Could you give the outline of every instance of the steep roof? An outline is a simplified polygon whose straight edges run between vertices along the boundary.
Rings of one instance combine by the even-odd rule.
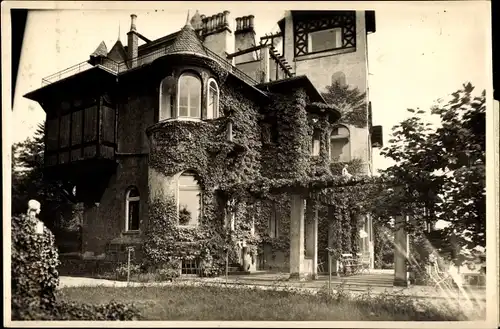
[[[181,31],[177,31],[177,32],[172,33],[165,36],[152,41],[148,43],[143,44],[138,47],[139,55],[140,55],[144,52],[148,53],[148,49],[159,47],[167,47],[171,45],[175,40],[175,39],[180,32]],[[125,50],[127,50],[127,46],[124,46]]]
[[[208,55],[204,48],[201,41],[197,35],[194,29],[189,22],[180,30],[180,31],[172,45],[168,48],[167,52],[168,54],[181,53],[195,53],[204,55]]]
[[[313,102],[317,102],[327,104],[321,94],[311,82],[308,77],[304,75],[299,76],[294,76],[289,78],[267,82],[256,85],[256,88],[265,91],[283,93],[287,93],[296,88],[304,88],[306,91],[312,103]]]
[[[107,57],[111,59],[116,62],[121,62],[127,60],[127,52],[126,52],[122,43],[119,39],[117,41],[107,55]]]
[[[101,41],[101,42],[94,52],[90,55],[94,57],[102,56],[106,57],[108,53],[106,45],[104,41]]]

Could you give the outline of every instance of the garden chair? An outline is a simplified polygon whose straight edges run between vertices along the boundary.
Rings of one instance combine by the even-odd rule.
[[[324,270],[325,262],[323,261],[321,262],[319,262],[317,266],[317,273],[320,274],[325,274],[323,273],[328,272]]]
[[[432,265],[431,277],[433,278],[434,286],[435,287],[441,286],[444,285],[447,289],[451,290],[453,287],[453,279],[449,273],[445,272],[440,269],[438,264],[435,260]]]
[[[358,272],[361,273],[365,273],[363,272],[370,273],[370,258],[369,254],[365,253],[359,253],[358,256],[358,268],[359,268]]]

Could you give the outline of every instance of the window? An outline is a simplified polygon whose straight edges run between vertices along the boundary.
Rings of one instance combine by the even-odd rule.
[[[331,133],[330,142],[330,158],[332,162],[348,162],[351,160],[350,149],[350,143],[349,138],[350,136],[348,128],[344,126],[339,126],[332,129]]]
[[[219,90],[216,82],[212,79],[209,80],[208,88],[207,111],[207,119],[211,119],[216,118],[219,116]]]
[[[320,143],[321,138],[321,134],[319,130],[315,130],[313,134],[312,143],[312,147],[311,154],[314,156],[319,156],[320,152],[320,147],[321,141]]]
[[[201,118],[201,80],[195,75],[191,73],[183,73],[179,79],[178,98],[178,117]]]
[[[126,214],[125,231],[135,231],[139,230],[139,215],[140,197],[138,189],[135,187],[131,187],[126,194]]]
[[[331,29],[312,32],[308,33],[308,53],[320,52],[322,51],[340,48],[342,47],[342,30],[340,27]]]
[[[236,208],[234,200],[230,200],[226,205],[225,212],[225,227],[230,229],[232,231],[236,230],[235,229],[236,212]]]
[[[191,173],[184,173],[179,177],[178,184],[178,208],[179,226],[195,226],[198,224],[202,208],[202,198],[201,200],[202,193],[201,189],[195,178],[195,175]]]
[[[176,83],[173,77],[169,76],[162,80],[160,87],[160,106],[159,121],[167,119],[174,117],[172,112],[173,108],[173,85]]]
[[[268,224],[269,231],[269,235],[271,238],[275,238],[279,237],[279,218],[277,212],[276,205],[273,203],[271,206],[271,210],[269,220],[269,226]]]
[[[195,259],[184,259],[182,260],[181,269],[181,274],[184,275],[194,275],[198,274],[198,270],[199,266],[198,265],[198,261]]]
[[[350,51],[354,51],[356,47],[356,11],[324,11],[309,15],[298,15],[293,18],[293,35],[294,53],[295,57],[332,50],[344,49]]]

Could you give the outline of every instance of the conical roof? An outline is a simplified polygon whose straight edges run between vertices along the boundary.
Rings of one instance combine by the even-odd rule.
[[[106,57],[108,53],[106,45],[104,41],[102,41],[96,49],[91,55],[91,56],[95,57],[102,56]]]
[[[196,53],[200,54],[207,55],[201,41],[198,37],[194,29],[189,22],[180,30],[180,31],[172,45],[169,48],[167,52],[168,54],[181,53]]]
[[[125,61],[127,58],[127,54],[121,41],[119,40],[118,39],[112,48],[107,55],[107,57],[117,62]]]

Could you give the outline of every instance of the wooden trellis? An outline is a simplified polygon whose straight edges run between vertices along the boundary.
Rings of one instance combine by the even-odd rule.
[[[295,56],[299,56],[308,54],[308,34],[312,32],[335,28],[342,28],[342,46],[337,49],[356,48],[356,11],[336,11],[334,12],[329,12],[328,15],[315,16],[297,15],[294,19],[294,49]]]

